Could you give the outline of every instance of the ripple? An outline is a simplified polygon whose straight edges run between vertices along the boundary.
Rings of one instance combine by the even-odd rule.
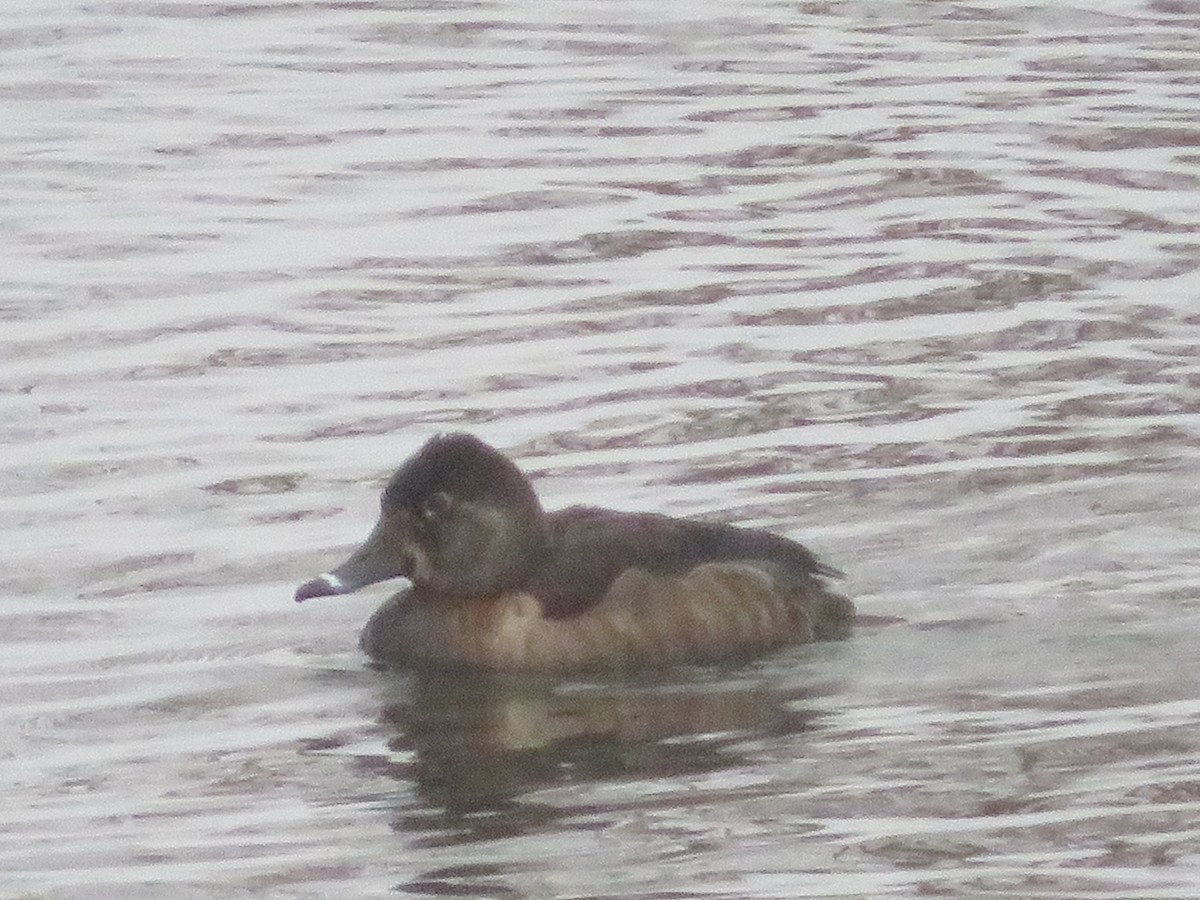
[[[9,119],[0,147],[10,263],[0,282],[0,480],[4,545],[0,769],[10,796],[0,852],[9,890],[42,896],[274,896],[462,893],[474,896],[914,896],[1192,897],[1198,846],[1195,519],[1197,398],[1195,4],[1161,1],[1142,7],[847,5],[668,7],[631,2],[561,5],[552,17],[518,4],[109,4],[51,12],[13,7],[0,31]],[[863,616],[855,637],[725,670],[692,670],[626,681],[466,684],[369,669],[355,651],[355,633],[388,589],[295,608],[291,587],[337,558],[374,518],[380,480],[433,431],[467,427],[518,457],[550,507],[587,502],[752,524],[798,537],[842,569]]]

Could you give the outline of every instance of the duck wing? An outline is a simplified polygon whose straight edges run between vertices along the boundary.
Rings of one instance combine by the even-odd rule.
[[[660,575],[684,574],[702,563],[736,561],[759,566],[775,577],[810,585],[815,578],[840,577],[843,573],[820,562],[805,546],[770,532],[724,524],[674,518],[656,514],[632,513],[578,505],[548,515],[551,545],[545,564],[535,572],[528,590],[539,599],[548,618],[565,618],[580,614],[601,600],[620,573],[635,567]]]

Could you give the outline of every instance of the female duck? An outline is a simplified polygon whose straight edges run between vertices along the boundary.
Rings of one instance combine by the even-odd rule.
[[[821,578],[841,574],[822,564],[803,546],[771,533],[717,524],[585,507],[544,512],[529,481],[508,458],[470,434],[449,434],[432,438],[394,474],[383,492],[381,518],[365,541],[343,564],[299,587],[295,601],[350,592],[395,577],[406,577],[412,585],[384,603],[365,625],[359,644],[369,656],[386,663],[449,665],[490,670],[559,673],[590,670],[616,670],[711,661],[760,653],[785,644],[844,636],[855,611],[850,601],[826,589]]]

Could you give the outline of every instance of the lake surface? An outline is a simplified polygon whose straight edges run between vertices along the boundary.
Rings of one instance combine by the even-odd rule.
[[[648,2],[9,2],[0,29],[0,255],[0,670],[0,893],[7,897],[974,898],[1195,898],[1200,870],[1200,3]],[[295,607],[294,586],[337,561],[373,522],[381,480],[433,432],[469,429],[518,458],[550,507],[591,503],[750,524],[793,536],[839,567],[864,619],[848,641],[792,649],[744,666],[666,672],[637,679],[481,682],[371,668],[356,649],[357,630],[390,588]]]

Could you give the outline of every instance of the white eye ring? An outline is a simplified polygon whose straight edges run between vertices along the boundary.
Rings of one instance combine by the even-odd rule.
[[[449,495],[444,492],[436,492],[428,497],[421,505],[419,511],[421,518],[428,521],[436,518],[445,513],[451,507],[451,500]]]

